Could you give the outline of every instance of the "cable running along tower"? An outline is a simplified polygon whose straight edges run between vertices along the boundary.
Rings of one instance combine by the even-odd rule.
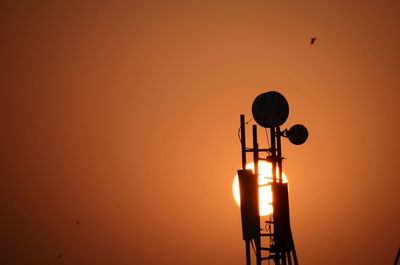
[[[240,115],[240,133],[242,160],[242,169],[238,170],[240,193],[240,204],[242,223],[242,232],[246,250],[246,265],[251,265],[251,259],[250,246],[252,245],[255,252],[256,260],[256,265],[261,265],[263,261],[274,262],[275,265],[299,265],[298,261],[290,225],[288,190],[287,183],[283,183],[282,178],[282,166],[281,137],[288,138],[290,142],[296,145],[301,145],[308,139],[308,131],[303,125],[297,124],[288,129],[281,131],[280,127],[287,119],[289,112],[289,106],[287,101],[283,95],[275,91],[270,91],[257,96],[252,105],[252,111],[253,117],[257,124],[269,131],[269,135],[271,146],[268,148],[259,148],[257,137],[257,125],[252,125],[252,147],[246,147],[245,120],[244,114]],[[261,218],[259,212],[259,198],[258,191],[260,186],[258,183],[258,163],[263,160],[272,164],[272,179],[267,185],[271,185],[272,195],[272,203],[273,213],[267,218]],[[246,169],[247,153],[253,153],[254,171]]]

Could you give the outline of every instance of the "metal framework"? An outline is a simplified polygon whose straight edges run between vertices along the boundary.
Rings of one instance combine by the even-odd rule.
[[[261,265],[263,261],[273,261],[275,265],[298,265],[297,257],[293,238],[290,226],[289,207],[288,193],[287,184],[282,182],[282,165],[281,136],[283,136],[279,126],[269,128],[270,132],[271,144],[271,148],[259,148],[257,137],[257,125],[252,125],[252,148],[246,148],[245,119],[243,113],[240,117],[240,128],[242,161],[242,169],[245,170],[247,153],[253,153],[254,171],[254,175],[258,177],[258,164],[260,160],[264,160],[272,164],[272,183],[270,183],[273,194],[273,203],[272,201],[273,213],[268,221],[263,219],[257,214],[258,225],[256,225],[259,232],[251,238],[245,238],[246,260],[246,265],[251,265],[251,253],[250,246],[253,242],[255,246],[256,265]]]

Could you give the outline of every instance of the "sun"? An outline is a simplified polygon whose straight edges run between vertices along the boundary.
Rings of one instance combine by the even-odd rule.
[[[259,187],[259,210],[260,216],[265,216],[271,214],[273,210],[272,207],[272,196],[271,185],[266,185],[268,186],[263,186]],[[272,164],[265,161],[259,161],[258,165],[259,173],[259,180],[258,178],[259,185],[265,185],[272,182]],[[232,189],[234,198],[238,206],[240,206],[240,193],[239,186],[238,175],[236,174],[233,181]],[[254,163],[253,162],[246,164],[246,169],[252,169],[254,173]],[[282,180],[285,184],[288,182],[287,178],[284,172],[282,174]]]

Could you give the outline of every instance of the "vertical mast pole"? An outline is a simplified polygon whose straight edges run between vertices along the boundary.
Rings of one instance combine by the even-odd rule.
[[[242,162],[242,169],[245,170],[246,168],[246,147],[245,128],[245,118],[243,114],[241,114],[240,117],[240,128],[241,142]],[[251,265],[250,240],[245,240],[246,258],[246,265]]]
[[[271,154],[272,172],[273,182],[275,182],[277,181],[276,174],[276,140],[275,131],[275,127],[271,127],[270,129],[271,143]]]
[[[282,160],[281,143],[281,134],[280,127],[276,127],[276,131],[277,147],[277,154],[278,172],[278,182],[282,183]]]
[[[241,114],[240,117],[240,130],[241,142],[242,160],[242,169],[245,170],[246,162],[246,147],[245,130],[245,118],[243,114]]]
[[[258,181],[259,172],[258,167],[259,156],[258,151],[257,132],[257,126],[253,124],[252,130],[253,128],[253,153],[254,169],[254,173]],[[258,225],[257,230],[258,228],[258,234],[256,238],[255,237],[256,251],[256,259],[257,265],[261,265],[261,246],[260,227],[260,218],[258,215]]]

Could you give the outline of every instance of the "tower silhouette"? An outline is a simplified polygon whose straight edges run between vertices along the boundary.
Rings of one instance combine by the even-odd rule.
[[[242,169],[238,170],[241,204],[242,232],[246,250],[246,264],[251,265],[251,260],[250,245],[252,245],[255,252],[256,260],[256,265],[261,265],[263,261],[272,261],[277,265],[293,264],[298,265],[298,261],[290,223],[288,189],[287,183],[282,183],[282,164],[281,137],[286,137],[291,142],[296,145],[300,145],[306,141],[308,137],[308,131],[303,125],[297,124],[293,126],[288,130],[281,131],[280,127],[287,119],[289,112],[289,107],[287,102],[283,95],[275,91],[269,91],[256,97],[252,106],[252,112],[254,120],[262,127],[269,129],[270,146],[267,148],[259,148],[257,136],[257,125],[252,125],[252,148],[246,147],[245,118],[244,114],[240,115],[240,133],[242,160]],[[258,163],[263,160],[272,164],[272,179],[267,185],[271,185],[272,197],[272,205],[273,213],[266,218],[261,218],[258,210],[259,206],[258,193]],[[254,172],[246,169],[247,153],[253,153]]]

